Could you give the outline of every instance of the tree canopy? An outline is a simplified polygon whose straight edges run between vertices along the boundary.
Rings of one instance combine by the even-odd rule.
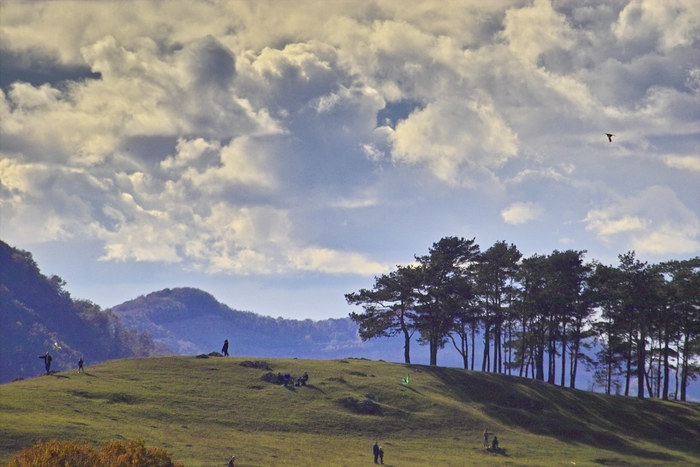
[[[700,258],[651,264],[639,261],[634,251],[619,255],[619,264],[615,266],[585,260],[586,251],[566,250],[524,258],[515,245],[500,241],[482,252],[474,239],[444,237],[429,248],[428,254],[414,257],[413,263],[377,277],[372,288],[346,294],[347,303],[363,307],[362,313],[350,312],[350,318],[360,325],[360,336],[364,340],[404,334],[405,363],[410,363],[410,346],[413,334],[418,333],[417,342],[429,346],[430,365],[437,365],[438,350],[451,341],[463,358],[465,368],[474,369],[474,347],[477,334],[481,334],[484,348],[481,370],[529,377],[575,388],[579,364],[593,371],[595,383],[607,393],[624,391],[627,396],[636,384],[636,396],[686,400],[686,388],[700,373],[697,361],[700,349]],[[596,352],[585,352],[595,346]]]

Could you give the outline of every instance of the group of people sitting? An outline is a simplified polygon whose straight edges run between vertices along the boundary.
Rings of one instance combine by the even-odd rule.
[[[277,380],[278,384],[282,384],[285,386],[294,386],[298,387],[301,386],[305,386],[309,378],[308,373],[304,371],[304,374],[296,379],[288,373],[283,375],[280,373],[277,374]]]

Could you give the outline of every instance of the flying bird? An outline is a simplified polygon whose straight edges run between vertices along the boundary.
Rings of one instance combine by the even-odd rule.
[[[612,143],[612,137],[617,135],[608,133],[604,133],[608,138],[610,143],[611,141]]]

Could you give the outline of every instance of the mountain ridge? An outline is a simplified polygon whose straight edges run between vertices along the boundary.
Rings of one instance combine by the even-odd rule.
[[[376,357],[385,352],[387,342],[363,342],[359,337],[357,324],[348,318],[331,318],[323,320],[295,320],[263,316],[252,312],[236,310],[220,302],[210,293],[191,287],[168,288],[141,296],[116,306],[110,309],[128,326],[149,332],[156,342],[167,346],[179,354],[207,353],[219,350],[225,339],[229,340],[231,354],[271,357],[289,357],[322,359],[361,356],[368,358]]]

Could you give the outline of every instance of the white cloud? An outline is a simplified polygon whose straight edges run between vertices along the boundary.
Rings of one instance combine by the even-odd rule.
[[[165,262],[175,271],[246,275],[382,273],[385,263],[404,262],[442,236],[467,231],[482,243],[500,238],[501,226],[533,224],[541,234],[534,238],[525,225],[506,240],[540,253],[587,236],[590,255],[636,249],[656,256],[700,254],[697,197],[700,103],[697,41],[700,5],[691,1],[512,1],[240,2],[185,1],[153,2],[10,2],[2,6],[3,77],[0,95],[0,199],[3,238],[14,243],[91,240],[104,246],[102,259],[126,263]],[[609,130],[619,135],[610,145],[602,134]]]
[[[480,102],[467,99],[453,98],[451,99],[439,99],[427,105],[424,109],[414,112],[405,120],[398,124],[395,131],[391,134],[393,159],[398,162],[413,164],[426,164],[436,177],[452,184],[458,184],[465,177],[470,178],[470,170],[474,168],[496,169],[517,154],[518,140],[516,135],[489,102]]]
[[[635,0],[628,3],[620,14],[618,22],[614,25],[613,30],[617,38],[624,43],[647,47],[653,49],[667,50],[681,46],[689,46],[695,43],[700,32],[700,7],[697,2],[676,0],[661,2],[650,0]]]
[[[697,213],[685,206],[670,188],[661,186],[652,186],[633,196],[622,198],[601,208],[590,210],[584,220],[587,230],[594,232],[600,239],[606,242],[618,240],[626,251],[632,249],[641,254],[667,255],[672,254],[688,254],[700,249],[700,219]]]
[[[670,167],[681,170],[688,170],[696,172],[700,172],[700,156],[669,155],[664,158],[664,162]]]
[[[506,223],[516,225],[523,224],[540,218],[543,213],[543,209],[539,204],[530,202],[516,202],[501,211],[501,216]]]
[[[504,21],[504,29],[501,34],[507,40],[515,55],[530,63],[536,63],[541,55],[554,49],[567,49],[574,45],[572,34],[565,17],[554,11],[550,2],[546,0],[536,0],[533,5],[517,9],[511,9],[507,11]]]
[[[354,253],[314,247],[315,248],[303,248],[293,253],[289,259],[296,269],[303,271],[316,271],[324,273],[337,274],[347,274],[378,275],[389,270],[388,266],[369,259],[364,255]]]

